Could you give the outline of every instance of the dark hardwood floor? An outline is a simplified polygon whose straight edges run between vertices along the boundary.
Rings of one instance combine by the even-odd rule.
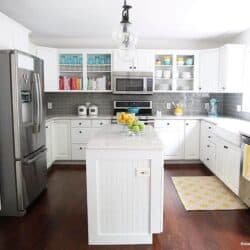
[[[250,210],[232,211],[224,211],[186,212],[179,199],[171,181],[171,176],[184,176],[207,175],[211,174],[205,167],[197,165],[195,166],[169,166],[165,171],[165,195],[164,208],[165,212],[164,225],[164,233],[154,236],[154,244],[151,246],[88,246],[87,241],[87,224],[85,171],[83,167],[67,166],[54,166],[49,175],[48,189],[33,205],[26,216],[21,218],[12,218],[0,217],[0,250],[83,250],[87,249],[94,250],[168,250],[227,250],[250,249],[250,246],[240,246],[241,242],[250,242]]]

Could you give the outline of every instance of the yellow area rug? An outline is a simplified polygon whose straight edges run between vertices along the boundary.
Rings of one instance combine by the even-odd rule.
[[[173,182],[179,196],[186,210],[226,210],[247,209],[247,208],[232,191],[229,190],[217,177],[213,176],[194,176],[190,177],[172,177]]]

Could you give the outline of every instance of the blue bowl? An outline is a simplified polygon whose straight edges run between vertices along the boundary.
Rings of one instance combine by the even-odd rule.
[[[135,107],[129,107],[128,110],[129,113],[135,114],[135,115],[139,113],[139,108]]]

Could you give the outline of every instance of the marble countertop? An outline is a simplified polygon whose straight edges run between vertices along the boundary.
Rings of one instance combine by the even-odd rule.
[[[250,122],[239,119],[227,117],[213,117],[205,116],[185,115],[181,116],[167,115],[162,115],[161,117],[153,116],[152,117],[156,120],[167,120],[165,119],[174,120],[187,120],[196,119],[207,121],[212,123],[233,133],[235,133],[245,135],[250,137]],[[107,115],[89,116],[67,115],[56,115],[52,116],[48,116],[46,117],[46,121],[58,120],[62,119],[69,120],[79,119],[88,120],[108,120],[114,118],[114,116],[112,115]]]
[[[108,125],[99,131],[94,137],[90,139],[88,143],[87,148],[88,149],[120,150],[163,150],[164,146],[162,141],[158,136],[155,130],[150,126],[145,126],[145,129],[143,133],[139,135],[128,135],[128,132],[123,129],[121,125]]]

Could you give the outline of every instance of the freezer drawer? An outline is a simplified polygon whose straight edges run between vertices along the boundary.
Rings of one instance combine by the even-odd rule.
[[[22,161],[17,161],[16,164],[17,191],[18,203],[18,209],[23,210],[27,208],[39,195],[43,190],[47,188],[47,172],[46,153],[46,149],[44,148],[39,151],[31,156],[26,158]]]

